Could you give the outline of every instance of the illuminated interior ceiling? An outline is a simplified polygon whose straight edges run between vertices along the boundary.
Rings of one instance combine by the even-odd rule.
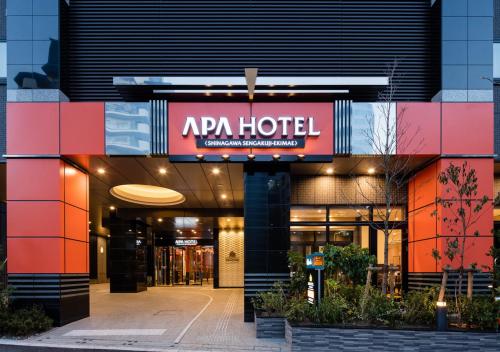
[[[132,203],[151,206],[167,206],[180,204],[185,201],[185,197],[180,193],[171,189],[163,187],[139,184],[126,184],[113,187],[110,190],[110,194],[119,199]]]

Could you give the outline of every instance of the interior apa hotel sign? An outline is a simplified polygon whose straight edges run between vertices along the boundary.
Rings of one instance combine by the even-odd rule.
[[[216,155],[227,154],[231,155],[262,154],[271,155],[275,154],[286,155],[333,155],[333,103],[179,103],[169,103],[168,112],[169,125],[168,138],[170,155]]]

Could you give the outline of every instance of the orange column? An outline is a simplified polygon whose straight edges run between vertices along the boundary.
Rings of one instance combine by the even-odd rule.
[[[13,297],[16,304],[42,304],[58,326],[89,315],[88,213],[89,182],[87,173],[64,160],[60,156],[60,103],[8,103],[7,110],[7,235],[8,274],[9,284],[14,287]]]

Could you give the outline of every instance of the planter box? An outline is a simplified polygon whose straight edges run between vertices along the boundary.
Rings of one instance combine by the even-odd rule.
[[[500,333],[453,332],[421,331],[411,330],[397,330],[372,328],[344,328],[313,326],[300,326],[292,325],[286,320],[285,338],[290,351],[301,351],[314,352],[354,350],[365,351],[417,351],[481,351],[496,352],[500,351]]]
[[[254,322],[256,330],[256,338],[285,338],[285,317],[263,317],[256,313],[254,313]]]

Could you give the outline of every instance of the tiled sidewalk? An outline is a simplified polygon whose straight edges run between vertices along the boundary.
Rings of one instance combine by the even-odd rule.
[[[87,318],[50,331],[40,335],[16,343],[50,347],[73,347],[94,349],[99,348],[112,348],[120,350],[165,351],[283,351],[287,349],[284,340],[256,340],[253,323],[243,323],[243,291],[239,289],[213,289],[206,287],[161,287],[149,288],[146,292],[126,294],[109,294],[109,285],[91,285],[91,316]],[[8,351],[0,346],[0,351]]]

